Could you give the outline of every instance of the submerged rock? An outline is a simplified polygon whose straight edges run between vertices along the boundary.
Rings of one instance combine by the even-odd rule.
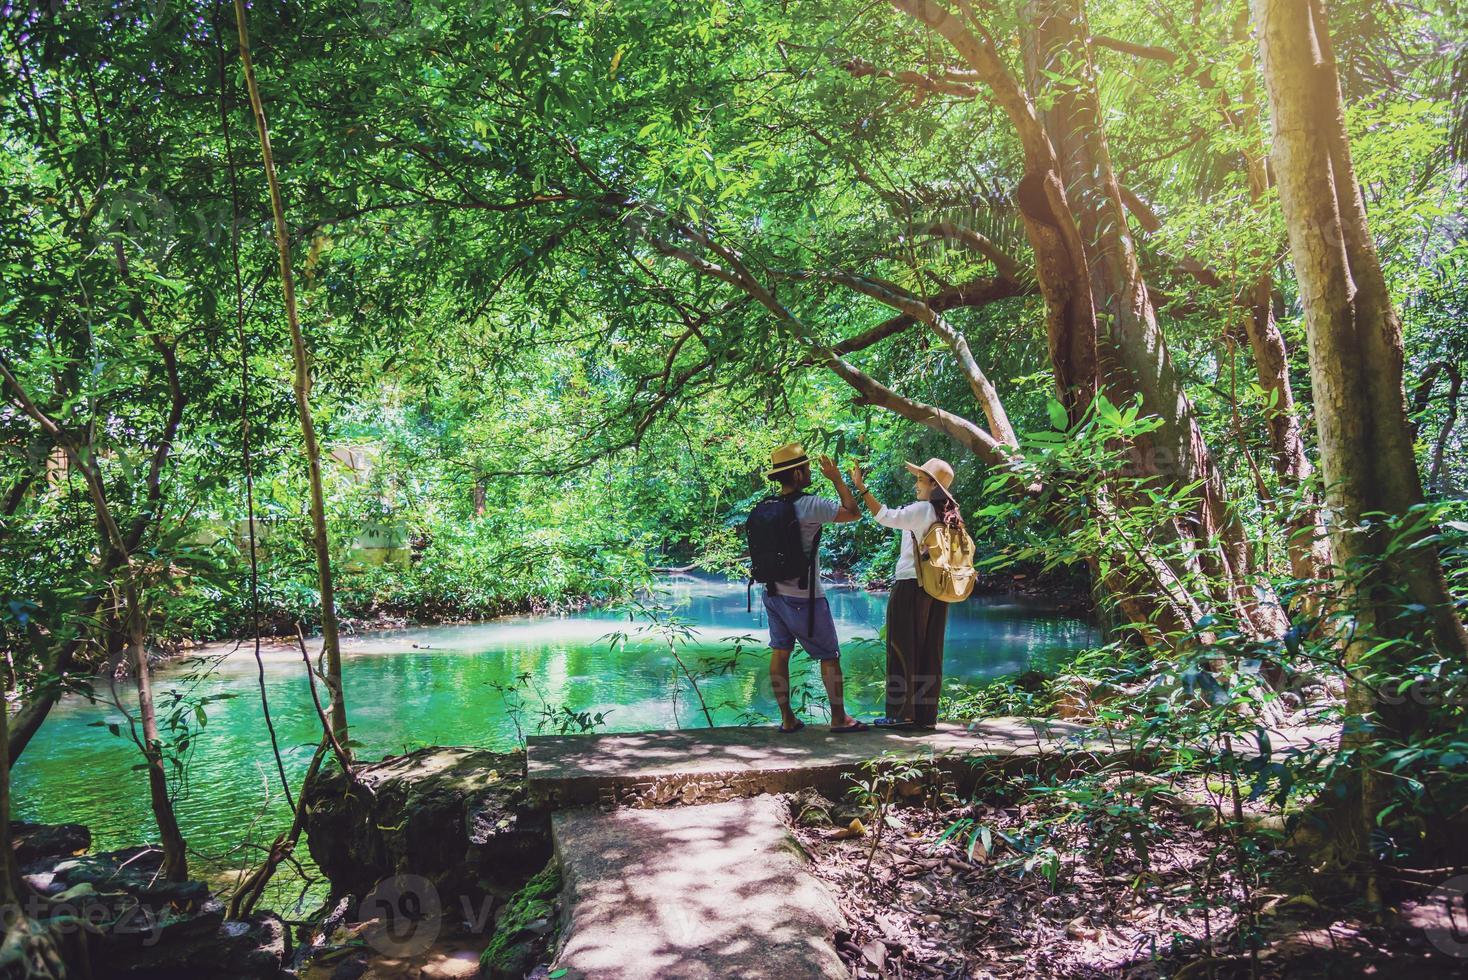
[[[333,769],[314,782],[307,799],[306,833],[311,856],[332,883],[334,897],[362,898],[382,880],[397,875],[414,875],[431,883],[445,909],[458,898],[507,897],[547,861],[550,851],[548,814],[526,800],[524,754],[455,747],[430,747],[358,768],[355,783]]]

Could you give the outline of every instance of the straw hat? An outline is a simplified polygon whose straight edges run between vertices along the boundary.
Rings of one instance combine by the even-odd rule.
[[[775,449],[771,455],[771,469],[765,472],[766,478],[772,478],[780,473],[809,464],[810,460],[803,447],[800,443],[790,443]]]
[[[930,478],[947,492],[954,478],[954,471],[951,465],[944,460],[935,457],[929,459],[920,466],[909,462],[904,463],[905,467],[915,475],[922,473]]]

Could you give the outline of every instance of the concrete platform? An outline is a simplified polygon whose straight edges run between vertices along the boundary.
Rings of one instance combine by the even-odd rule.
[[[527,742],[528,790],[533,800],[551,806],[640,801],[665,802],[693,787],[697,799],[739,797],[788,792],[811,786],[829,795],[841,793],[844,773],[855,771],[862,762],[885,753],[904,758],[932,758],[958,775],[974,768],[966,761],[976,757],[1024,762],[1053,757],[1060,762],[1073,753],[1114,756],[1128,749],[1096,738],[1094,731],[1076,723],[997,717],[971,726],[940,725],[936,732],[879,730],[839,735],[816,723],[788,736],[770,726],[703,728],[643,733],[528,737]]]
[[[561,946],[549,973],[565,970],[564,977],[603,980],[833,980],[850,977],[832,945],[834,934],[844,923],[833,896],[808,871],[804,854],[789,833],[782,804],[769,796],[708,805],[660,809],[570,810],[554,814],[551,831],[563,874]]]
[[[842,735],[831,734],[824,726],[810,724],[801,732],[784,736],[770,726],[703,728],[625,734],[532,736],[527,739],[528,795],[538,805],[555,807],[591,804],[638,804],[699,803],[814,788],[834,799],[849,785],[843,774],[856,771],[862,762],[884,754],[905,758],[929,758],[952,775],[960,791],[968,791],[978,774],[974,760],[1016,766],[1046,766],[1065,771],[1116,761],[1148,768],[1168,746],[1139,747],[1108,739],[1103,731],[1072,722],[1019,718],[992,718],[968,726],[942,725],[934,732],[878,730]],[[1326,726],[1271,731],[1273,751],[1336,745],[1340,730]],[[1236,748],[1242,754],[1258,751],[1251,738]]]

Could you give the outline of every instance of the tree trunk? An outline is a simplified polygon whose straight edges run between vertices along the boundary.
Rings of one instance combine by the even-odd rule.
[[[45,903],[23,880],[16,860],[11,830],[9,725],[6,708],[0,703],[0,976],[20,975],[30,980],[66,980],[69,976],[86,980],[90,975],[85,931],[70,923],[58,932],[32,917],[34,904]]]
[[[891,0],[894,6],[940,34],[952,44],[1012,123],[1024,149],[1025,171],[1015,195],[1036,260],[1036,273],[1046,304],[1051,360],[1058,391],[1073,421],[1086,410],[1101,378],[1114,396],[1142,395],[1144,409],[1165,423],[1159,433],[1133,449],[1136,475],[1161,477],[1169,485],[1201,484],[1197,528],[1172,528],[1175,539],[1194,542],[1194,559],[1224,586],[1220,602],[1232,605],[1241,624],[1258,634],[1278,636],[1285,626],[1278,610],[1258,602],[1252,589],[1253,560],[1242,525],[1231,505],[1178,374],[1171,363],[1126,227],[1119,187],[1113,175],[1091,72],[1081,0],[1042,0],[1034,4],[1035,53],[1041,61],[1060,56],[1067,76],[1078,70],[1088,77],[1082,85],[1061,91],[1055,107],[1042,115],[1008,70],[988,32],[965,6],[966,24],[932,0]],[[1192,628],[1181,606],[1193,604],[1181,594],[1189,570],[1147,566],[1136,573],[1150,582],[1151,617],[1164,634]],[[1136,609],[1138,595],[1117,594]],[[1085,384],[1079,380],[1077,366],[1084,368]]]
[[[1048,347],[1057,394],[1073,423],[1082,416],[1093,400],[1098,381],[1097,325],[1085,252],[1067,201],[1059,161],[1032,104],[1004,64],[990,36],[972,32],[948,11],[930,0],[891,0],[894,7],[940,34],[951,43],[986,86],[1015,129],[1023,149],[1025,170],[1014,195],[1035,259],[1036,278],[1045,301]]]
[[[1195,527],[1176,526],[1165,530],[1173,539],[1190,543],[1193,556],[1218,591],[1212,598],[1216,605],[1232,607],[1241,624],[1258,635],[1279,636],[1286,627],[1277,607],[1259,602],[1253,591],[1254,561],[1250,544],[1209,448],[1182,379],[1171,361],[1126,223],[1125,207],[1110,157],[1088,41],[1089,31],[1082,0],[1032,0],[1026,20],[1030,33],[1026,47],[1028,84],[1035,93],[1043,87],[1053,98],[1052,107],[1041,115],[1057,155],[1085,247],[1095,307],[1106,326],[1099,340],[1103,377],[1114,400],[1140,395],[1144,411],[1163,421],[1156,433],[1138,441],[1134,454],[1138,476],[1156,476],[1166,486],[1200,485]],[[1043,81],[1042,69],[1077,83]]]
[[[475,517],[482,517],[486,514],[487,506],[487,478],[477,474],[474,479],[472,494],[472,509]]]
[[[142,589],[130,554],[147,523],[134,523],[132,539],[122,533],[107,498],[105,484],[93,445],[79,442],[35,402],[1,358],[0,377],[9,387],[16,405],[37,423],[56,444],[64,448],[68,460],[81,477],[90,498],[99,533],[100,569],[121,593],[123,608],[102,610],[102,620],[116,619],[133,660],[144,730],[142,749],[149,772],[150,799],[162,840],[164,855],[163,873],[171,880],[185,880],[187,872],[186,848],[174,814],[161,759],[161,747],[153,708],[146,652],[147,622],[142,609]],[[10,749],[5,747],[7,768]]]
[[[70,671],[76,653],[84,643],[84,637],[76,637],[60,645],[54,658],[46,668],[46,672],[56,676],[56,683],[48,686],[19,708],[11,720],[11,730],[7,752],[9,765],[14,765],[60,698],[62,691],[60,680]],[[82,620],[90,619],[100,604],[100,599],[90,598],[80,607]]]
[[[234,0],[241,61],[259,138],[272,209],[281,280],[291,340],[294,369],[293,385],[309,472],[312,541],[316,559],[321,600],[322,635],[327,667],[327,682],[331,690],[331,729],[337,743],[345,752],[350,752],[340,649],[319,451],[309,399],[311,384],[310,360],[300,326],[291,264],[289,235],[271,148],[266,118],[252,63],[244,0]]]
[[[1454,609],[1435,548],[1409,539],[1391,544],[1379,518],[1366,525],[1372,513],[1402,516],[1424,501],[1405,404],[1401,326],[1393,307],[1369,232],[1346,137],[1343,103],[1321,0],[1253,0],[1261,57],[1274,123],[1273,160],[1305,317],[1316,421],[1327,500],[1332,514],[1331,545],[1345,598],[1357,622],[1345,654],[1349,665],[1361,663],[1376,638],[1402,636],[1411,626],[1401,615],[1404,600],[1426,609],[1427,634],[1445,654],[1468,658],[1468,635]],[[1342,863],[1364,869],[1370,865],[1369,835],[1386,796],[1385,777],[1363,758],[1343,774],[1330,843]],[[1354,673],[1347,673],[1349,713],[1374,718],[1384,730],[1375,734],[1350,725],[1342,738],[1345,749],[1359,748],[1380,735],[1406,737],[1422,723],[1426,708],[1409,698],[1397,707],[1380,704]],[[1376,897],[1368,876],[1368,895]]]
[[[1289,517],[1287,550],[1294,578],[1307,582],[1329,575],[1330,551],[1319,501],[1309,484],[1313,469],[1307,455],[1290,379],[1286,344],[1274,315],[1272,264],[1250,287],[1245,327],[1262,392],[1268,400],[1264,414],[1276,473],[1283,488],[1296,498]],[[1270,179],[1267,157],[1250,143],[1244,153],[1251,203],[1257,211],[1266,208]],[[1262,129],[1251,55],[1242,66],[1245,81],[1241,97],[1240,125],[1250,137]],[[1243,10],[1235,21],[1233,37],[1236,44],[1248,40],[1248,10]]]
[[[0,877],[0,904],[8,908],[18,905],[21,897],[25,894],[25,887],[16,863],[10,829],[10,776],[9,751],[8,712],[0,704],[0,746],[4,751],[0,753],[0,862],[4,862]]]
[[[169,792],[166,772],[151,685],[151,675],[146,652],[147,623],[140,604],[140,596],[136,583],[130,580],[125,590],[126,599],[127,645],[136,686],[150,794],[151,807],[159,830],[163,856],[162,874],[169,881],[181,882],[187,880],[188,873],[186,844],[177,822]]]
[[[1321,1],[1255,0],[1261,50],[1275,122],[1274,162],[1305,314],[1317,423],[1328,501],[1338,518],[1331,531],[1338,566],[1360,557],[1389,558],[1396,581],[1431,612],[1435,641],[1446,650],[1468,656],[1468,636],[1454,609],[1435,549],[1423,546],[1389,557],[1379,534],[1358,532],[1363,517],[1374,510],[1400,516],[1424,500],[1405,403],[1401,330],[1369,232],[1345,133],[1344,112]]]

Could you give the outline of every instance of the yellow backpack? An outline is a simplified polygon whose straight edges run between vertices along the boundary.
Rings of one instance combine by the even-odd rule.
[[[919,542],[915,533],[913,537],[918,581],[926,593],[935,599],[950,603],[963,601],[969,597],[976,583],[976,571],[973,565],[975,546],[971,537],[963,527],[951,527],[939,521],[934,523]]]

